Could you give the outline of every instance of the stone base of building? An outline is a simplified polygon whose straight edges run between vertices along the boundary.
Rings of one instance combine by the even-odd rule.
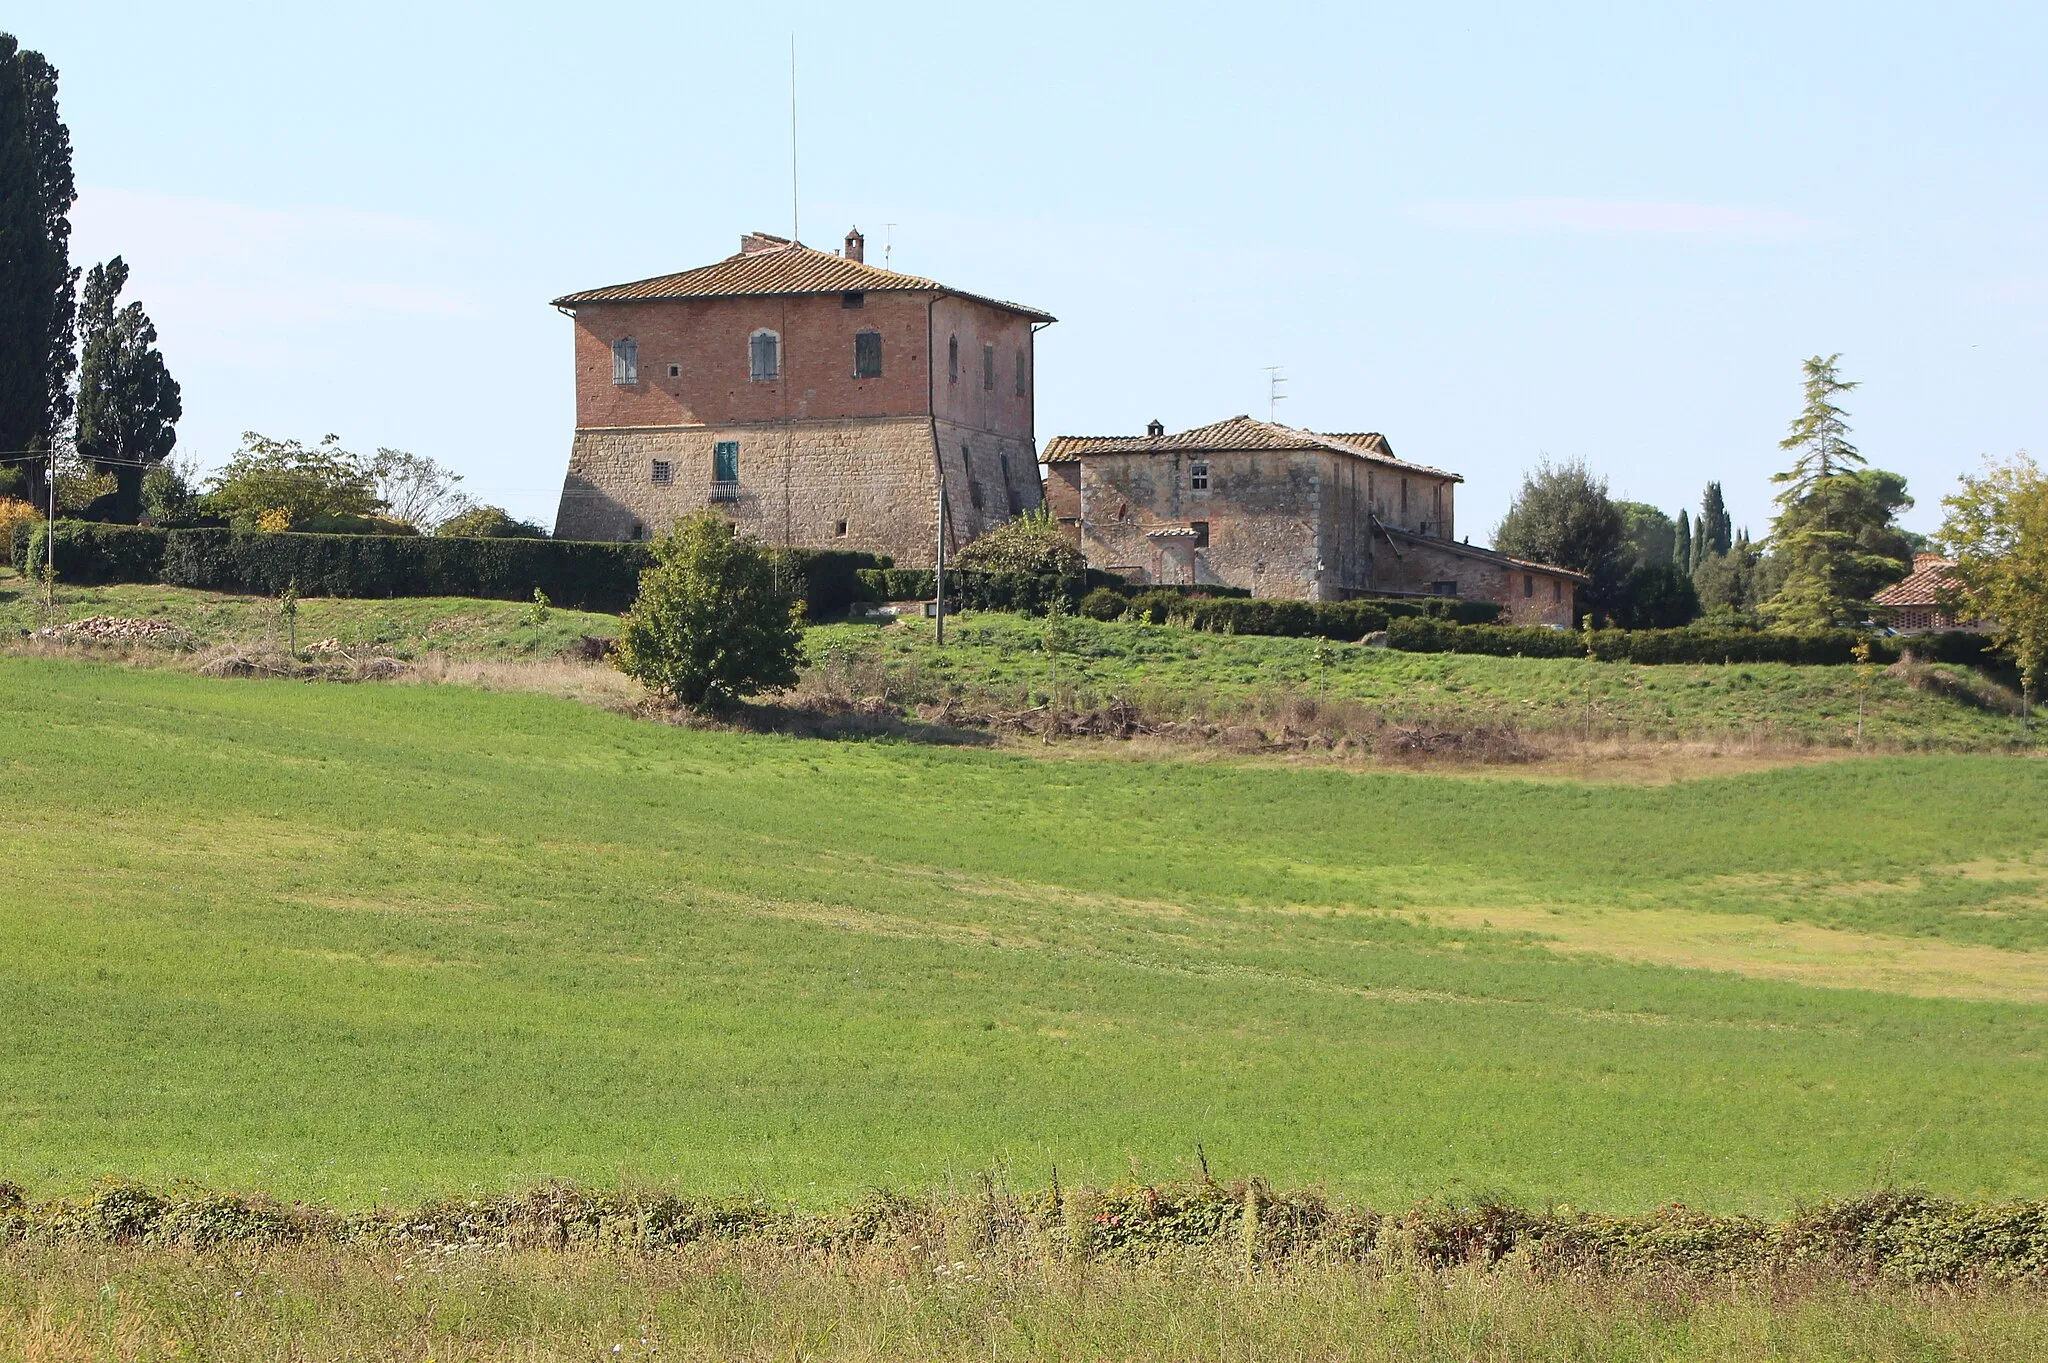
[[[576,431],[555,528],[557,538],[623,541],[660,535],[679,518],[710,507],[749,534],[777,546],[858,550],[892,556],[900,567],[929,567],[936,559],[940,478],[947,494],[949,553],[1041,500],[1032,444],[916,417],[681,427],[589,428]]]

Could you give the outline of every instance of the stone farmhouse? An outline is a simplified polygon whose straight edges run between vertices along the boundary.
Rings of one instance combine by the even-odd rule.
[[[1457,474],[1397,459],[1385,437],[1376,433],[1317,433],[1241,416],[1171,435],[1155,420],[1142,437],[1056,437],[1045,446],[1047,505],[1091,565],[1142,583],[1238,586],[1258,596],[1332,601],[1360,596],[1437,595],[1499,602],[1506,622],[1572,626],[1577,590],[1589,579],[1562,568],[1519,560],[1455,538]]]
[[[683,514],[715,506],[742,530],[778,546],[860,549],[892,555],[901,567],[930,566],[935,560],[942,489],[950,553],[1006,519],[1042,504],[1034,428],[1034,336],[1055,318],[1044,312],[864,263],[864,240],[856,228],[834,254],[759,232],[743,236],[738,254],[694,270],[566,295],[553,303],[574,319],[576,427],[555,530],[564,539],[634,539],[658,533]]]

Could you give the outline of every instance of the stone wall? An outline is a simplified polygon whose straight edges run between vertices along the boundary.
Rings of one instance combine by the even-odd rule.
[[[1453,594],[1464,599],[1492,601],[1502,606],[1501,624],[1575,627],[1576,581],[1537,569],[1524,569],[1487,553],[1466,551],[1452,545],[1404,539],[1393,545],[1383,538],[1379,547],[1376,584],[1379,590],[1408,594],[1439,594],[1438,584],[1456,584]]]
[[[1194,583],[1241,587],[1266,598],[1331,599],[1338,595],[1335,575],[1317,568],[1329,527],[1324,500],[1335,456],[1311,451],[1094,455],[1080,461],[1081,546],[1089,564],[1143,582],[1173,581],[1178,564]],[[1191,556],[1175,552],[1151,531],[1196,528]],[[1207,462],[1210,487],[1205,491],[1190,487],[1190,463]]]
[[[932,424],[923,418],[900,418],[709,426],[579,430],[575,435],[555,533],[566,539],[625,539],[660,534],[677,518],[711,506],[747,532],[779,546],[854,549],[893,555],[901,567],[931,566],[935,555],[937,479]],[[714,485],[714,446],[721,441],[738,442],[738,482],[729,489]],[[965,494],[954,499],[961,532],[977,533],[993,520],[974,515]],[[667,462],[669,482],[655,482],[655,461]],[[995,462],[995,445],[989,444],[988,465]]]

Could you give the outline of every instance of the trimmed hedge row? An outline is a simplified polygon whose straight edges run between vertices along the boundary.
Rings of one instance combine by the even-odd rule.
[[[628,609],[637,594],[639,574],[653,561],[649,544],[514,538],[455,538],[238,532],[225,529],[170,529],[64,521],[57,525],[56,562],[60,581],[82,585],[145,582],[209,590],[276,595],[291,585],[303,596],[360,597],[452,596],[527,601],[537,589],[564,608],[617,613]],[[886,565],[888,560],[866,553],[794,549],[774,551],[778,577],[818,615],[843,610],[861,589],[857,574]],[[18,569],[41,556],[43,529],[39,525],[17,534],[11,557]]]
[[[1445,598],[1366,599],[1338,602],[1261,599],[1198,599],[1145,589],[1123,600],[1093,593],[1084,604],[1084,613],[1104,620],[1133,616],[1161,622],[1170,620],[1211,632],[1356,641],[1402,618],[1481,622],[1495,618],[1499,608],[1494,603]]]
[[[1689,627],[1665,630],[1597,630],[1592,637],[1593,656],[1600,661],[1658,664],[1782,663],[1812,665],[1839,665],[1855,662],[1853,649],[1860,641],[1870,643],[1872,662],[1894,663],[1905,650],[1924,660],[1976,665],[1992,661],[1996,647],[1986,635],[1962,632],[1900,638],[1839,629],[1802,633]],[[1544,628],[1454,624],[1434,619],[1397,619],[1388,628],[1390,647],[1417,653],[1459,653],[1548,658],[1586,657],[1587,641],[1585,634]]]

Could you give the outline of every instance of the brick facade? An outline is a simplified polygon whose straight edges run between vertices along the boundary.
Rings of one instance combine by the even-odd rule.
[[[935,558],[939,489],[946,488],[952,549],[1041,501],[1033,420],[1034,330],[1048,315],[864,265],[852,233],[846,258],[756,235],[738,255],[704,269],[556,300],[573,318],[577,424],[555,532],[563,538],[626,538],[660,533],[678,517],[712,505],[745,530],[778,545],[860,549],[892,555],[903,566],[928,566]],[[773,340],[773,373],[760,372],[757,337]],[[621,342],[630,343],[633,373],[618,356]],[[735,478],[719,479],[720,446]],[[860,358],[879,363],[880,374],[861,372]]]

